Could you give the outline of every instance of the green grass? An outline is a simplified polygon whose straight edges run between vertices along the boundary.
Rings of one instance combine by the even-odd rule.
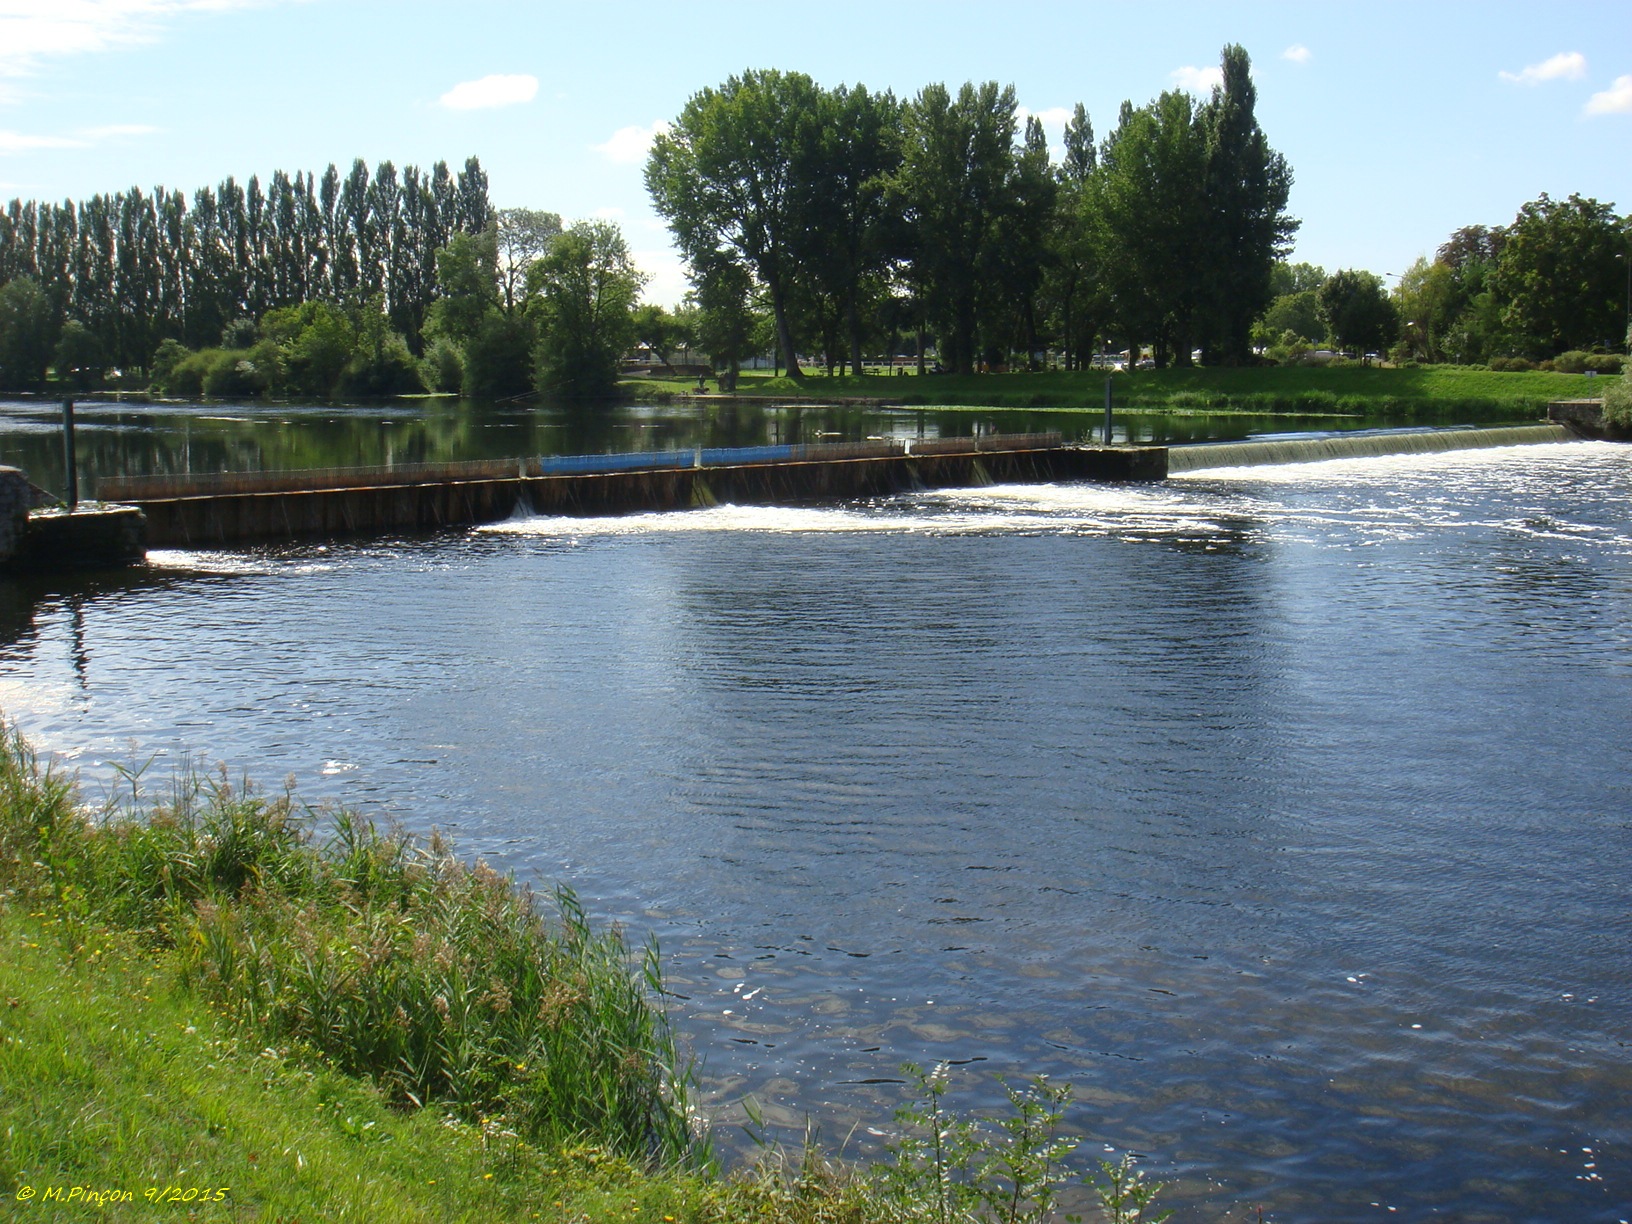
[[[1457,414],[1472,419],[1538,416],[1547,401],[1600,395],[1607,379],[1546,372],[1501,372],[1449,366],[1390,368],[1345,365],[1326,369],[1306,366],[1145,370],[1112,376],[1117,408],[1143,410],[1273,413]],[[961,376],[872,375],[829,378],[815,371],[801,383],[752,372],[742,375],[737,393],[747,397],[805,396],[874,398],[909,406],[1095,409],[1103,405],[1105,375],[1101,372],[1046,372]],[[647,379],[626,382],[631,395],[675,394],[695,387],[695,381]]]
[[[162,804],[145,801],[133,776],[129,801],[87,813],[74,786],[0,723],[0,1217],[200,1220],[451,1220],[660,1221],[690,1224],[906,1224],[984,1220],[1012,1224],[1049,1218],[1076,1142],[1057,1133],[1068,1090],[1037,1084],[1010,1094],[1015,1116],[994,1124],[943,1113],[944,1069],[923,1077],[933,1108],[905,1110],[892,1164],[863,1169],[772,1151],[759,1167],[720,1175],[689,1115],[689,1081],[660,1008],[655,949],[636,959],[615,930],[597,931],[566,892],[547,906],[481,864],[463,865],[442,842],[387,835],[343,812],[320,821],[286,794],[268,797],[220,778],[186,780]],[[1139,1182],[1126,1161],[1090,1181],[1087,1200],[1113,1221],[1140,1221],[1158,1185]]]

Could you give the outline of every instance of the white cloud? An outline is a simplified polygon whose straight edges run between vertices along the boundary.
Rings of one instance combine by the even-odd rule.
[[[442,106],[455,110],[489,109],[529,102],[537,95],[538,79],[530,74],[494,74],[475,80],[460,83],[442,95],[439,100]]]
[[[1203,69],[1192,66],[1184,66],[1173,71],[1169,76],[1179,88],[1195,94],[1209,94],[1212,89],[1223,85],[1223,75],[1222,68],[1217,66]]]
[[[86,147],[88,141],[67,137],[30,135],[0,128],[0,155],[14,154],[45,149],[76,148]]]
[[[160,129],[147,125],[132,124],[117,124],[79,129],[71,135],[37,135],[0,129],[0,155],[21,153],[52,149],[79,149],[92,147],[107,141],[155,135]]]
[[[1058,129],[1063,130],[1064,126],[1072,117],[1072,110],[1064,107],[1054,107],[1039,111],[1031,111],[1028,107],[1017,107],[1016,113],[1019,126],[1023,130],[1026,120],[1030,117],[1037,117],[1047,129]]]
[[[0,0],[0,76],[22,76],[34,71],[42,59],[97,52],[154,40],[164,20],[189,12],[222,11],[259,6],[269,0]]]
[[[1309,48],[1301,44],[1293,44],[1285,49],[1281,54],[1281,58],[1300,64],[1306,64],[1312,57],[1312,53]]]
[[[656,136],[667,132],[671,126],[666,120],[658,120],[649,126],[627,126],[619,129],[604,143],[592,146],[593,151],[600,153],[613,163],[632,165],[643,163]]]
[[[153,135],[158,133],[160,129],[150,125],[136,124],[114,124],[82,129],[79,134],[91,141],[97,141]]]
[[[1559,79],[1578,80],[1585,76],[1587,69],[1586,58],[1579,52],[1561,52],[1540,63],[1527,66],[1517,73],[1499,71],[1499,78],[1510,83],[1526,85],[1534,85],[1547,81]]]
[[[1617,77],[1610,88],[1593,94],[1584,107],[1584,114],[1593,115],[1624,113],[1632,113],[1632,75],[1622,75]]]
[[[663,248],[649,248],[632,251],[631,256],[637,266],[647,277],[641,296],[645,302],[672,307],[681,304],[690,287],[683,262],[673,247]]]

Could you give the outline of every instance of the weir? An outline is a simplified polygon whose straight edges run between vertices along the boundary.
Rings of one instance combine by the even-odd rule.
[[[98,494],[139,506],[146,515],[149,546],[221,545],[250,540],[425,530],[500,521],[523,509],[539,515],[607,515],[721,504],[778,504],[884,496],[915,489],[1065,481],[1161,480],[1167,475],[1166,447],[1067,447],[1056,433],[913,442],[894,440],[848,444],[664,452],[636,455],[555,457],[432,467],[129,478],[102,481]]]
[[[1305,435],[1222,443],[1203,443],[1170,446],[1168,453],[1168,473],[1235,467],[1313,462],[1332,459],[1434,453],[1483,448],[1574,441],[1578,438],[1562,425],[1540,424],[1491,428],[1451,428],[1427,430],[1367,430],[1334,435]]]

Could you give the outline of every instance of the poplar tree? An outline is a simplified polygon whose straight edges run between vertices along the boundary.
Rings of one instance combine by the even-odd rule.
[[[1206,166],[1204,186],[1208,209],[1206,263],[1209,331],[1225,362],[1244,363],[1251,358],[1251,327],[1272,300],[1271,268],[1287,253],[1299,223],[1285,212],[1293,176],[1282,155],[1271,149],[1255,117],[1256,89],[1250,75],[1250,57],[1241,46],[1233,44],[1224,47],[1221,58],[1223,81],[1203,107],[1200,119],[1206,138]]]

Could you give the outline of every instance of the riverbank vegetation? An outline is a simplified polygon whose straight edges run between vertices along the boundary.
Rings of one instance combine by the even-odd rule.
[[[285,795],[265,796],[221,778],[184,781],[162,804],[145,801],[132,770],[130,798],[88,812],[74,786],[7,731],[0,746],[0,1189],[14,1202],[175,1205],[197,1219],[241,1219],[245,1210],[287,1218],[440,1220],[489,1218],[733,1222],[1044,1220],[1058,1202],[1073,1141],[1057,1133],[1066,1092],[1040,1081],[1012,1091],[1013,1117],[986,1126],[945,1112],[945,1070],[918,1074],[923,1101],[905,1112],[890,1164],[871,1169],[834,1165],[812,1151],[727,1177],[716,1170],[690,1104],[690,1079],[662,1011],[654,948],[635,961],[617,930],[595,929],[568,892],[545,904],[481,864],[463,865],[443,843],[387,834],[344,812],[320,820]],[[1125,1162],[1101,1165],[1087,1195],[1113,1221],[1145,1220],[1156,1189]]]

